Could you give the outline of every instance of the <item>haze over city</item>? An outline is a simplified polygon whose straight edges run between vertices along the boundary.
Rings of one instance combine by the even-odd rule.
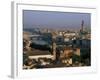
[[[56,12],[52,11],[54,12],[50,11],[41,11],[27,10],[23,10],[23,28],[51,28],[56,29],[54,28],[58,29],[56,28],[61,29],[65,29],[74,30],[78,30],[80,29],[82,20],[84,20],[84,27],[88,29],[90,29],[91,25],[91,14],[89,13],[82,13],[68,12]]]

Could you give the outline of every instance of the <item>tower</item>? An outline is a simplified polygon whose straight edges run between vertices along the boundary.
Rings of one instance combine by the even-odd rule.
[[[82,20],[81,27],[81,32],[83,32],[84,20]]]
[[[56,37],[56,33],[54,32],[52,32],[52,50],[53,56],[53,60],[56,60],[56,41],[55,43]]]
[[[82,20],[81,25],[81,26],[80,30],[79,35],[82,40],[84,29],[83,31],[84,27],[84,20]]]

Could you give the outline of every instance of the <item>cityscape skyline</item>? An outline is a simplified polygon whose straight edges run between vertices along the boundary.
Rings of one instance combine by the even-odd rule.
[[[41,11],[27,10],[23,10],[23,28],[47,28],[58,29],[56,28],[61,29],[65,29],[65,28],[69,30],[79,30],[81,27],[81,23],[83,19],[84,22],[84,28],[86,28],[90,30],[91,24],[91,14],[89,13],[83,13],[69,12],[63,12],[49,11]]]
[[[49,68],[68,67],[78,67],[91,66],[91,14],[87,13],[78,13],[68,12],[64,12],[38,11],[30,11],[26,10],[24,11],[23,12],[23,69],[38,69]]]

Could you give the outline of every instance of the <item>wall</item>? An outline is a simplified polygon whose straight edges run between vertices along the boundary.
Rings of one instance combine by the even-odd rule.
[[[1,0],[0,3],[0,55],[1,53],[0,58],[0,80],[13,80],[10,77],[10,72],[11,68],[10,70],[11,60],[10,62],[11,58],[11,0]],[[98,26],[96,30],[94,30],[96,35],[96,39],[95,44],[96,42],[95,46],[96,46],[95,50],[96,49],[98,53],[97,57],[98,55],[98,69],[97,73],[83,74],[76,74],[70,75],[58,76],[47,78],[49,77],[44,77],[41,79],[38,78],[33,80],[55,80],[53,79],[58,80],[99,80],[100,76],[99,78],[100,72],[100,67],[99,69],[100,65],[100,57],[99,59],[100,55],[99,51],[100,49],[99,50],[100,46],[100,22],[99,24],[100,19],[100,15],[99,16],[98,14],[100,14],[100,5],[99,6],[100,1],[99,0],[72,0],[74,1],[70,0],[34,0],[34,2],[44,4],[52,3],[53,4],[65,5],[68,2],[72,2],[72,4],[76,3],[75,5],[79,4],[81,5],[80,1],[81,2],[82,1],[83,4],[82,5],[91,5],[91,4],[95,6],[97,6],[97,20],[98,20],[97,26]],[[29,0],[27,1],[31,1],[33,0]],[[20,79],[18,80],[22,80],[24,79]],[[30,79],[26,79],[24,80],[28,80]]]

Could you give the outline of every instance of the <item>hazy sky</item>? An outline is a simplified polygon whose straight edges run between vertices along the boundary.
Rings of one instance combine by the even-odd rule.
[[[63,29],[61,28],[74,29],[78,29],[81,27],[81,23],[83,19],[84,21],[84,26],[88,28],[90,28],[91,24],[91,14],[87,13],[82,13],[68,12],[59,12],[45,11],[41,11],[27,10],[23,10],[23,24],[24,26],[22,27],[27,28],[32,28],[36,27],[47,28],[45,27],[50,28],[59,28]]]

